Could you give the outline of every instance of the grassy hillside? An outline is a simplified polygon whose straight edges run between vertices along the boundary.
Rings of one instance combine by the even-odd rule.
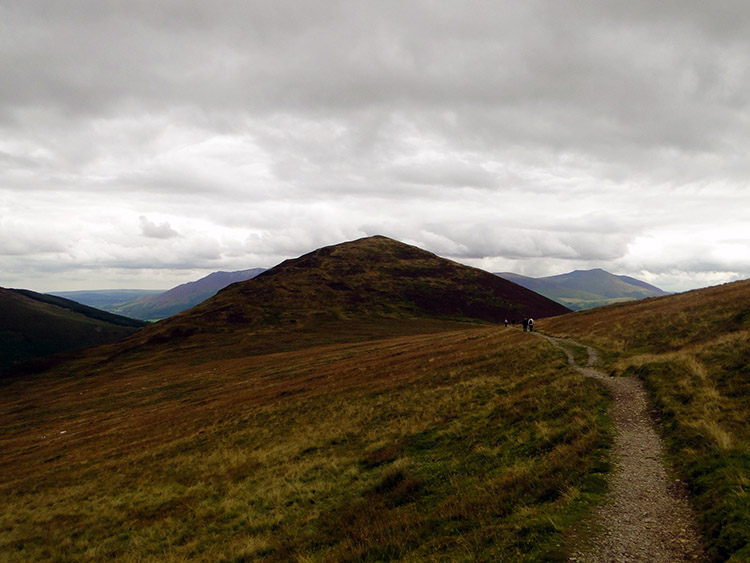
[[[490,323],[512,312],[540,317],[563,308],[495,276],[450,262],[410,246],[378,237],[320,250],[284,264],[252,280],[233,285],[195,309],[149,327],[127,340],[92,350],[44,372],[5,382],[0,397],[0,499],[0,551],[10,560],[257,561],[448,560],[565,561],[569,545],[604,490],[610,439],[605,413],[607,398],[600,388],[569,368],[564,353],[532,335]]]
[[[462,327],[469,323],[501,323],[506,318],[541,317],[565,313],[568,309],[546,298],[484,271],[461,265],[415,247],[383,237],[371,237],[317,250],[294,260],[288,260],[250,280],[231,285],[212,298],[189,310],[154,324],[129,340],[129,350],[122,350],[117,354],[162,354],[177,357],[192,350],[224,347],[223,353],[233,357],[289,350],[320,344],[327,344]]]
[[[275,316],[274,308],[284,310],[278,317],[278,323],[290,319],[300,320],[311,313],[317,316],[321,310],[338,319],[363,315],[386,317],[422,317],[493,322],[498,323],[509,317],[521,318],[525,316],[542,317],[565,313],[567,309],[554,302],[483,271],[458,264],[417,248],[383,237],[377,236],[320,249],[294,260],[289,260],[257,277],[253,282],[238,284],[220,293],[218,297],[231,301],[241,296],[265,303],[265,316]]]
[[[671,462],[688,485],[704,532],[716,561],[750,561],[750,427],[747,416],[750,411],[750,280],[682,294],[605,308],[543,321],[539,327],[556,335],[575,337],[595,345],[606,353],[613,374],[638,376],[643,380],[661,419]]]
[[[143,327],[146,323],[100,311],[62,298],[23,290],[9,290],[0,288],[0,371],[25,362],[59,353],[102,344],[122,339]]]
[[[371,237],[348,243],[322,248],[294,260],[288,260],[248,282],[234,285],[219,293],[215,299],[196,310],[196,316],[206,311],[223,312],[239,303],[251,303],[257,306],[256,310],[240,311],[249,323],[276,326],[353,318],[428,318],[501,323],[505,318],[529,316],[542,317],[565,313],[567,309],[552,301],[480,270],[461,265],[420,249],[383,237]],[[238,312],[234,310],[226,319],[236,318]]]
[[[182,361],[113,358],[101,348],[50,373],[6,384],[0,394],[0,499],[0,551],[8,561],[98,561],[113,558],[136,561],[348,561],[403,560],[564,561],[571,533],[601,495],[607,463],[606,398],[594,383],[571,371],[561,353],[536,337],[510,329],[482,327],[227,359],[197,350],[183,354]]]

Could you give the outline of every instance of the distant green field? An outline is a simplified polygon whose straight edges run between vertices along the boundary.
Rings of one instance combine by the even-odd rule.
[[[161,294],[165,290],[139,290],[135,289],[131,290],[100,290],[78,291],[67,291],[53,292],[52,294],[112,313],[121,314],[124,306],[141,297]]]

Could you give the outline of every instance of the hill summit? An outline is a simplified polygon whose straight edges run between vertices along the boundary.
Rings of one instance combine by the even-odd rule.
[[[524,316],[547,317],[570,312],[566,307],[488,272],[456,263],[416,247],[381,236],[374,236],[318,249],[295,259],[288,260],[248,281],[233,284],[194,308],[158,323],[142,333],[158,340],[218,332],[321,331],[321,326],[368,323],[381,326],[388,321],[430,320],[445,322],[497,322],[519,320]]]
[[[288,260],[252,280],[225,289],[204,308],[212,314],[223,312],[229,320],[253,323],[260,321],[268,323],[299,322],[307,318],[346,319],[363,315],[370,317],[428,317],[472,321],[500,322],[509,317],[546,317],[569,312],[566,308],[532,292],[498,279],[490,273],[453,262],[416,247],[380,235],[315,250],[299,258]],[[263,315],[252,314],[256,308],[262,309]],[[241,304],[245,312],[236,309]]]

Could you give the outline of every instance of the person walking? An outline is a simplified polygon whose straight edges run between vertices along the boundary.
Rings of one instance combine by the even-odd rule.
[[[528,326],[529,332],[532,332],[533,330],[534,323],[533,319],[529,318],[528,321]]]
[[[505,319],[504,324],[505,327],[508,327],[508,321],[509,320]]]
[[[527,331],[528,323],[528,319],[525,317],[524,317],[522,322],[523,332],[525,332]]]

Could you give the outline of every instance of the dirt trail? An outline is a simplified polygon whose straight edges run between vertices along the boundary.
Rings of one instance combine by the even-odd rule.
[[[614,468],[608,502],[597,511],[597,523],[602,529],[594,535],[591,545],[573,554],[569,560],[589,563],[638,562],[663,562],[706,561],[707,557],[700,541],[694,519],[681,483],[670,478],[665,471],[661,442],[649,417],[646,396],[640,381],[634,378],[610,377],[593,367],[598,360],[594,349],[587,348],[589,356],[587,367],[578,366],[569,350],[560,345],[557,339],[544,336],[554,345],[565,351],[571,364],[584,375],[601,381],[608,388],[613,400],[609,413],[615,425],[615,441],[612,456]]]

